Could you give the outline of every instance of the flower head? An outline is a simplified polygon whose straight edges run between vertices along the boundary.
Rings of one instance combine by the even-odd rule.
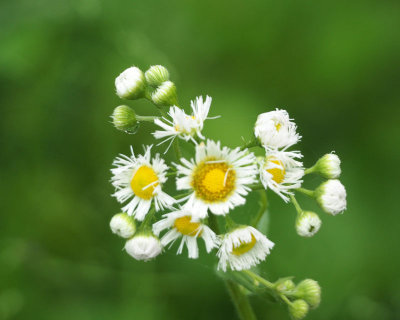
[[[266,157],[259,163],[259,168],[260,178],[262,183],[267,190],[269,188],[279,195],[285,202],[289,201],[288,195],[293,194],[292,190],[300,187],[302,183],[302,179],[304,175],[304,170],[301,162],[297,161],[296,159],[302,158],[301,152],[296,151],[292,152],[272,150],[268,150]]]
[[[259,115],[256,122],[254,131],[255,135],[260,141],[265,148],[269,149],[282,148],[286,148],[298,142],[301,138],[296,131],[297,127],[295,123],[291,121],[287,112],[288,111],[283,110],[275,109],[277,110],[264,113]]]
[[[270,252],[274,245],[269,239],[255,228],[248,226],[241,226],[228,233],[223,236],[222,243],[218,253],[219,260],[218,269],[226,270],[228,266],[233,270],[237,270],[237,271],[249,269],[255,266],[262,261],[264,261],[266,257]]]
[[[345,188],[339,180],[333,179],[334,180],[329,180],[320,185],[315,191],[316,200],[323,210],[327,213],[334,215],[345,212],[347,206],[346,193]]]
[[[300,320],[304,319],[307,314],[309,310],[309,306],[306,301],[299,299],[300,300],[296,300],[290,304],[289,305],[289,312],[293,320]]]
[[[134,110],[128,106],[124,105],[122,105],[115,108],[111,117],[113,121],[114,126],[119,130],[129,133],[136,133],[139,127],[139,123],[137,119],[136,114]]]
[[[221,143],[208,140],[206,144],[202,143],[196,146],[196,157],[190,161],[182,158],[181,161],[183,165],[176,165],[178,171],[177,186],[178,190],[191,190],[192,194],[182,200],[188,200],[184,207],[196,218],[205,218],[209,208],[212,213],[219,215],[225,215],[236,206],[243,205],[246,201],[245,197],[250,190],[248,185],[255,182],[257,169],[255,162],[255,156],[247,151],[242,151],[238,148],[232,150],[226,147],[221,148]]]
[[[130,199],[130,202],[121,210],[128,214],[134,216],[137,220],[142,221],[148,212],[154,200],[156,212],[170,206],[176,201],[162,190],[162,185],[167,181],[166,172],[168,168],[163,159],[161,159],[157,153],[151,160],[151,146],[145,149],[145,155],[136,156],[131,148],[132,156],[119,155],[112,164],[116,167],[111,170],[113,175],[112,182],[117,191],[113,194],[121,204]]]
[[[157,87],[163,83],[164,82],[169,80],[169,73],[167,69],[163,66],[159,65],[154,65],[149,68],[145,73],[145,77],[148,84],[149,85],[153,87]]]
[[[299,235],[305,237],[311,237],[316,234],[319,230],[321,226],[321,221],[319,217],[316,213],[307,211],[303,211],[299,216],[296,221],[296,230]]]
[[[170,81],[165,81],[157,87],[154,91],[151,96],[153,102],[158,106],[172,106],[177,104],[177,94],[176,87],[174,83]]]
[[[168,114],[172,120],[165,118],[155,120],[154,123],[162,128],[164,130],[159,130],[153,133],[154,137],[157,139],[164,139],[161,143],[174,140],[177,136],[186,141],[191,140],[196,143],[194,139],[195,135],[201,139],[205,139],[201,132],[203,128],[205,119],[207,119],[211,104],[211,97],[207,96],[204,103],[202,97],[197,97],[195,101],[191,101],[192,113],[191,115],[187,115],[183,110],[175,106],[171,107]]]
[[[317,281],[310,279],[306,279],[299,283],[295,289],[294,294],[297,298],[303,299],[309,304],[311,308],[316,308],[320,304],[321,298],[321,288],[318,283]]]
[[[120,98],[132,100],[140,98],[144,93],[146,86],[145,78],[143,72],[139,68],[135,67],[130,67],[124,71],[116,78],[115,83],[116,90],[117,94]]]
[[[126,242],[125,247],[126,252],[130,255],[137,260],[149,261],[159,255],[162,251],[162,246],[158,238],[151,234],[141,234],[135,236]]]
[[[182,238],[181,242],[178,249],[178,254],[181,254],[185,243],[188,249],[189,258],[195,259],[198,258],[198,251],[197,239],[202,238],[205,243],[207,252],[210,252],[214,248],[218,247],[219,240],[215,233],[207,226],[198,221],[195,221],[191,215],[186,210],[180,210],[164,215],[164,219],[157,222],[153,225],[153,232],[158,236],[163,230],[170,229],[161,239],[161,243],[164,247],[171,243],[171,246],[178,238]]]
[[[134,220],[129,216],[125,213],[120,213],[115,215],[114,215],[110,222],[110,227],[113,233],[123,238],[129,238],[133,236],[136,230],[136,228]]]

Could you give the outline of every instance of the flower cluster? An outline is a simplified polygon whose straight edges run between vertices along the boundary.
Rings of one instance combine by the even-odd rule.
[[[112,117],[115,128],[128,133],[135,133],[142,122],[151,122],[158,128],[152,133],[159,145],[168,144],[163,150],[164,155],[173,147],[177,161],[169,165],[159,153],[152,154],[153,146],[144,146],[144,154],[136,155],[131,147],[130,155],[119,155],[113,162],[111,182],[115,188],[114,196],[121,205],[122,212],[112,218],[110,225],[113,232],[126,239],[125,251],[137,260],[149,261],[180,240],[177,253],[181,254],[186,246],[189,258],[194,259],[199,257],[199,239],[203,240],[207,253],[215,252],[218,261],[218,268],[224,272],[248,270],[266,259],[275,244],[257,229],[257,223],[241,225],[234,222],[230,213],[234,208],[245,205],[248,194],[254,191],[264,193],[270,189],[286,202],[293,202],[297,212],[295,229],[300,236],[309,237],[317,233],[322,222],[316,213],[302,210],[295,197],[296,191],[314,198],[324,211],[333,215],[343,212],[346,208],[346,190],[337,179],[341,173],[339,157],[332,153],[321,157],[312,168],[306,169],[301,161],[303,156],[299,150],[291,150],[301,137],[293,120],[285,110],[276,109],[259,115],[254,128],[254,139],[242,146],[229,148],[216,141],[206,138],[203,132],[205,120],[217,118],[209,116],[212,101],[211,97],[196,97],[190,104],[191,112],[187,113],[178,103],[176,88],[164,66],[153,66],[144,73],[137,67],[128,68],[117,77],[115,83],[118,97],[129,100],[144,98],[153,103],[160,112],[159,116],[139,116],[128,105],[121,105],[114,110]],[[288,299],[290,313],[300,313],[312,306],[305,295],[297,294],[293,303]],[[314,190],[302,189],[303,180],[306,175],[316,173],[327,180]],[[192,145],[193,155],[182,157],[180,147],[182,142]],[[175,179],[175,193],[165,187],[168,178]],[[263,148],[264,157],[256,157],[250,148]],[[261,219],[250,219],[257,222]]]

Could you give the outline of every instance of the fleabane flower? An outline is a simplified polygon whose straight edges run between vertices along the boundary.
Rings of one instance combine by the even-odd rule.
[[[125,213],[120,213],[113,216],[110,222],[110,227],[113,233],[123,238],[129,238],[133,236],[136,230],[136,228],[134,220],[129,216]]]
[[[265,259],[274,245],[268,238],[256,229],[250,226],[241,226],[223,236],[221,246],[217,254],[219,258],[218,269],[226,271],[228,266],[232,270],[237,270],[237,271],[249,269],[255,266]]]
[[[301,136],[296,132],[297,128],[296,124],[290,120],[288,113],[284,110],[276,109],[276,110],[260,114],[257,119],[254,130],[255,135],[260,141],[265,148],[273,148],[271,149],[280,148],[286,148],[296,143],[300,140]]]
[[[122,211],[140,221],[142,221],[148,212],[153,201],[155,206],[156,212],[170,206],[176,201],[162,190],[162,185],[167,181],[166,172],[169,168],[157,153],[151,160],[151,145],[145,149],[144,155],[135,156],[131,147],[131,156],[121,155],[114,160],[113,164],[116,168],[110,169],[113,175],[111,180],[113,185],[117,190],[113,195],[121,204],[129,200],[128,204],[123,207]]]
[[[347,202],[346,198],[347,196],[345,188],[341,182],[337,179],[333,179],[325,182],[320,185],[315,191],[315,196],[318,203],[325,212],[334,215],[345,212],[347,206]]]
[[[237,206],[243,205],[246,201],[245,197],[248,193],[250,189],[248,186],[256,181],[257,167],[255,163],[256,159],[254,155],[246,150],[242,151],[238,148],[232,150],[226,147],[221,147],[220,142],[216,142],[209,140],[205,143],[202,143],[196,146],[196,151],[195,158],[190,161],[183,158],[181,159],[182,165],[176,165],[178,174],[177,185],[177,190],[190,190],[192,193],[182,201],[188,200],[183,207],[191,213],[195,219],[205,218],[209,209],[213,214],[220,215],[225,215],[232,209]]]
[[[164,130],[159,130],[153,133],[154,137],[157,139],[164,139],[160,144],[172,140],[171,143],[177,137],[187,141],[191,140],[196,143],[194,137],[197,136],[201,139],[205,139],[201,132],[203,128],[205,119],[207,119],[211,104],[212,98],[208,96],[204,102],[202,97],[197,97],[195,101],[191,101],[192,115],[187,115],[183,110],[176,106],[172,106],[169,111],[168,114],[171,120],[164,117],[160,119],[155,119],[154,123],[162,128]]]
[[[304,175],[304,169],[302,163],[296,159],[302,158],[301,152],[295,151],[291,152],[285,151],[270,150],[264,158],[259,163],[259,167],[260,179],[264,187],[267,189],[269,188],[279,195],[285,202],[289,201],[288,195],[293,194],[292,190],[300,187],[302,183],[302,178]]]
[[[172,245],[177,239],[182,238],[177,253],[181,255],[185,244],[187,245],[189,258],[197,259],[199,255],[199,251],[197,242],[198,238],[202,238],[204,240],[207,252],[209,252],[214,248],[218,247],[219,240],[215,233],[207,226],[199,221],[196,221],[190,214],[190,213],[184,210],[181,210],[172,212],[163,216],[165,218],[153,224],[153,232],[158,236],[163,230],[170,229],[161,239],[161,243],[164,247],[170,244]]]
[[[137,260],[148,261],[158,256],[162,251],[162,246],[159,239],[151,233],[145,233],[136,235],[132,238],[127,241],[124,247],[127,253]]]
[[[316,234],[319,230],[321,226],[322,223],[319,217],[316,213],[307,211],[303,211],[299,216],[296,221],[296,230],[299,235],[305,237],[311,237]]]

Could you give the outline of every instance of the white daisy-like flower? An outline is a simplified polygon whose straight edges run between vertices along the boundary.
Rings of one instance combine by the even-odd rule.
[[[257,169],[255,156],[246,150],[241,151],[239,147],[233,150],[226,147],[221,148],[220,142],[216,142],[209,140],[205,143],[202,143],[196,146],[196,153],[195,158],[190,161],[183,158],[181,159],[182,165],[176,165],[178,174],[177,185],[177,190],[190,190],[192,193],[181,201],[188,200],[184,206],[196,219],[206,218],[208,209],[214,214],[219,215],[225,215],[232,209],[237,206],[243,205],[246,201],[245,197],[248,193],[250,189],[248,186],[256,181]]]
[[[117,191],[113,194],[121,204],[130,199],[129,203],[121,209],[122,211],[140,221],[142,221],[148,212],[153,201],[154,201],[156,211],[162,210],[167,207],[170,207],[176,200],[162,191],[162,185],[167,181],[166,174],[168,167],[158,154],[151,160],[151,145],[145,149],[144,155],[135,156],[131,147],[131,156],[121,155],[114,160],[113,164],[116,168],[110,169],[113,175],[112,182]]]
[[[345,188],[341,182],[337,179],[333,179],[325,182],[320,185],[315,191],[315,196],[318,203],[324,211],[332,215],[336,215],[345,211],[347,206],[347,202],[346,198],[347,196]]]
[[[146,88],[145,78],[143,72],[139,68],[135,67],[130,67],[121,73],[115,80],[115,85],[117,94],[120,98],[127,99],[136,99],[140,97],[144,94],[145,86]]]
[[[259,170],[261,182],[266,189],[269,188],[279,195],[285,202],[289,201],[288,195],[294,194],[291,190],[301,187],[302,182],[302,178],[304,175],[304,169],[302,163],[296,160],[302,158],[301,152],[295,151],[292,152],[272,150],[267,152],[266,156],[259,164]]]
[[[299,235],[305,237],[311,237],[316,234],[319,230],[320,228],[322,223],[319,217],[316,213],[307,211],[303,211],[297,219],[296,222],[296,230]]]
[[[171,107],[168,114],[170,116],[171,120],[164,117],[161,119],[155,119],[153,122],[164,130],[159,130],[153,133],[154,137],[157,139],[164,139],[160,144],[171,140],[171,144],[177,136],[186,141],[192,140],[196,145],[197,143],[194,138],[196,135],[201,139],[205,139],[201,132],[203,128],[205,119],[210,119],[208,116],[212,100],[208,95],[203,103],[203,97],[197,97],[195,101],[191,101],[192,115],[187,115],[183,110],[178,107],[174,106]]]
[[[136,228],[134,220],[129,216],[125,213],[120,213],[115,215],[114,215],[110,222],[110,227],[113,233],[123,238],[129,238],[133,236],[136,230]]]
[[[165,218],[153,224],[153,232],[158,236],[163,230],[170,229],[161,239],[161,243],[164,247],[170,244],[172,245],[178,238],[182,238],[177,253],[181,255],[185,244],[187,245],[189,258],[197,259],[199,255],[199,251],[197,241],[198,237],[204,240],[207,252],[209,252],[214,248],[218,247],[219,241],[217,236],[209,227],[193,218],[190,213],[184,210],[180,210],[178,211],[172,212],[163,216]]]
[[[287,148],[292,145],[298,142],[302,138],[296,131],[297,127],[295,123],[291,121],[287,112],[288,111],[282,110],[276,109],[276,110],[260,114],[257,119],[255,126],[254,132],[256,137],[261,141],[262,145],[266,148]]]
[[[228,266],[232,270],[237,270],[237,271],[249,269],[264,261],[266,257],[274,246],[274,243],[270,241],[267,237],[256,229],[250,226],[241,226],[223,236],[222,243],[217,255],[218,255],[219,259],[218,269],[226,271]]]
[[[130,255],[137,260],[149,261],[159,255],[162,251],[162,246],[158,238],[151,234],[140,234],[142,235],[137,235],[132,238],[126,242],[125,247],[126,252]]]

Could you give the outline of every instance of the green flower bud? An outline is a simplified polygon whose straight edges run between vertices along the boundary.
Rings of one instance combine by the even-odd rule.
[[[139,122],[136,115],[134,110],[128,106],[124,105],[122,105],[115,108],[111,117],[112,117],[114,126],[119,130],[129,133],[136,133],[139,127]]]
[[[303,211],[300,215],[298,215],[296,222],[296,230],[298,234],[299,235],[303,237],[311,237],[316,234],[319,230],[321,226],[322,223],[319,217],[316,213],[307,211]]]
[[[289,307],[289,312],[293,320],[299,320],[304,319],[307,314],[309,310],[309,307],[306,301],[302,300],[296,300],[290,304]]]
[[[177,104],[177,93],[176,88],[173,82],[169,81],[165,81],[158,87],[154,91],[151,96],[153,102],[158,106],[172,106]]]
[[[159,86],[164,82],[169,80],[169,73],[167,69],[163,66],[159,65],[154,65],[156,66],[151,66],[145,73],[145,78],[148,84],[149,85],[155,88]]]
[[[320,158],[314,166],[310,169],[310,173],[317,173],[321,175],[323,177],[327,179],[334,179],[339,177],[341,173],[341,168],[340,166],[341,162],[339,158],[336,154],[327,154]]]
[[[319,306],[321,299],[321,289],[317,281],[310,279],[306,279],[299,283],[296,288],[294,294],[296,298],[299,298],[304,300],[309,304],[311,308],[315,308]]]
[[[276,283],[276,289],[280,292],[286,292],[294,290],[296,286],[295,286],[294,282],[290,279],[282,279]]]
[[[115,215],[114,215],[110,222],[110,227],[113,233],[123,238],[129,238],[133,236],[136,231],[136,226],[133,218],[132,218],[125,213],[120,213]]]
[[[139,68],[135,67],[130,67],[124,71],[116,78],[115,83],[116,90],[117,94],[120,98],[126,99],[133,100],[140,98],[144,96],[146,87],[146,83],[145,78],[143,72]]]

